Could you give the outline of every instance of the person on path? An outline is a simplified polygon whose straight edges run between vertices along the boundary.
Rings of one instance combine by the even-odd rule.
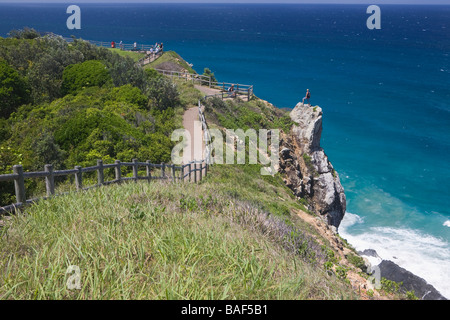
[[[235,92],[234,85],[233,83],[229,89],[228,88],[229,96],[231,97],[235,97]]]

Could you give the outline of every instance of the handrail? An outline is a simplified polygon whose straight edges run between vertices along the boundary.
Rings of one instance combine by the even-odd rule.
[[[156,50],[155,45],[136,44],[136,48],[133,44],[124,44],[123,42],[121,46],[120,43],[115,42],[115,48],[118,48],[123,50],[132,51],[136,51],[140,52],[144,51],[146,52],[151,50],[152,49]],[[86,40],[84,39],[77,39],[66,37],[62,37],[66,42],[71,43],[77,40],[80,40],[88,42],[92,44],[100,47],[111,48],[111,42],[105,41]]]
[[[16,209],[35,202],[42,199],[47,199],[53,196],[62,195],[67,193],[55,194],[55,177],[74,175],[76,188],[77,191],[88,190],[93,188],[125,181],[151,180],[170,179],[175,182],[176,180],[183,181],[188,177],[190,182],[192,181],[192,173],[194,173],[194,182],[197,183],[197,172],[200,172],[200,182],[203,176],[203,170],[205,170],[205,178],[211,163],[211,137],[202,108],[202,99],[204,102],[207,98],[221,95],[224,99],[224,91],[233,85],[236,86],[236,95],[242,90],[247,92],[249,101],[253,93],[253,86],[249,85],[212,81],[211,77],[190,73],[157,69],[155,70],[167,75],[185,78],[187,80],[189,76],[193,80],[200,80],[202,85],[206,82],[210,87],[218,87],[224,89],[220,94],[204,96],[203,98],[198,100],[199,116],[204,134],[204,141],[207,142],[205,150],[205,159],[201,160],[194,160],[181,166],[177,166],[168,164],[153,164],[148,160],[145,162],[139,162],[136,158],[131,162],[123,162],[116,160],[114,164],[103,164],[103,160],[97,160],[97,166],[86,167],[84,168],[77,166],[73,169],[65,170],[54,170],[53,165],[49,164],[44,165],[45,170],[40,172],[24,172],[22,165],[13,165],[13,174],[6,174],[0,175],[0,181],[14,181],[16,199],[16,203],[2,207],[0,207],[0,214],[16,211]],[[32,199],[26,199],[25,180],[31,178],[45,178],[46,189],[47,197],[43,197]],[[83,181],[82,177],[83,173],[93,172],[97,171],[97,184],[93,186],[83,187]],[[115,169],[115,179],[110,181],[104,181],[104,169]],[[123,166],[133,167],[133,177],[122,177],[121,168]],[[151,168],[161,168],[161,176],[152,177]],[[138,167],[145,166],[147,175],[144,177],[139,177]],[[100,46],[106,46],[107,43],[97,41],[81,40]],[[165,172],[165,168],[172,169],[172,173],[171,177],[167,176]],[[76,39],[63,37],[66,42],[72,42]],[[182,172],[181,176],[176,177],[176,169]],[[139,60],[139,64],[150,56],[148,55],[144,58]],[[188,173],[184,174],[185,168],[189,168]],[[154,46],[146,46],[145,48],[154,48]],[[122,48],[129,46],[122,44]],[[197,168],[197,164],[200,164],[200,168]]]
[[[77,166],[73,169],[65,170],[53,170],[53,165],[49,164],[45,165],[44,171],[34,172],[24,172],[22,165],[13,165],[13,174],[6,174],[0,175],[0,181],[13,181],[15,187],[16,203],[1,207],[0,205],[0,214],[16,211],[16,209],[35,202],[42,199],[47,199],[51,197],[65,194],[67,193],[56,194],[55,189],[55,177],[75,175],[76,191],[83,191],[102,186],[129,181],[148,180],[149,182],[153,180],[170,180],[174,182],[181,181],[186,181],[186,174],[184,174],[184,168],[189,167],[188,174],[190,183],[192,173],[205,171],[205,178],[208,171],[208,163],[204,160],[200,160],[192,161],[184,166],[177,166],[173,164],[154,164],[149,161],[142,162],[135,159],[131,162],[123,162],[116,160],[114,164],[103,164],[103,160],[97,160],[97,166],[86,167],[84,168]],[[26,199],[25,180],[31,178],[45,178],[46,190],[47,196],[38,198],[30,199]],[[86,187],[83,186],[83,173],[97,172],[97,184]],[[105,181],[104,169],[115,169],[115,179],[110,181]],[[133,167],[132,177],[122,177],[121,167]],[[152,172],[151,168],[161,168],[161,176],[152,176]],[[146,167],[146,176],[139,176],[139,167]],[[170,175],[166,174],[166,169],[171,171]],[[201,172],[199,181],[201,181],[203,176]],[[197,182],[197,176],[195,173],[195,182]],[[177,170],[182,173],[177,175]],[[200,168],[197,168],[197,164],[200,164]],[[192,164],[195,166],[192,170]]]
[[[164,75],[169,76],[173,79],[174,77],[202,85],[206,85],[211,88],[215,88],[221,90],[221,93],[205,96],[205,98],[217,96],[223,99],[228,97],[233,94],[228,90],[233,86],[234,88],[234,96],[241,95],[246,95],[248,100],[249,101],[253,95],[253,85],[249,85],[243,84],[226,82],[212,81],[212,78],[209,76],[200,75],[195,73],[183,72],[167,70],[155,68],[156,71]]]

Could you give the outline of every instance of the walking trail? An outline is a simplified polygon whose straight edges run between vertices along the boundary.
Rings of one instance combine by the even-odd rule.
[[[190,139],[187,139],[187,144],[184,150],[188,151],[187,154],[183,154],[183,163],[186,164],[190,162],[195,160],[199,161],[204,159],[204,152],[206,147],[203,138],[203,132],[201,123],[199,120],[199,111],[198,107],[193,107],[187,110],[186,110],[183,116],[183,127],[188,131],[190,135]],[[196,172],[197,176],[197,182],[200,178],[200,172]],[[188,168],[185,168],[184,174],[188,173]],[[203,176],[205,173],[203,170]],[[202,110],[203,112],[203,105]]]

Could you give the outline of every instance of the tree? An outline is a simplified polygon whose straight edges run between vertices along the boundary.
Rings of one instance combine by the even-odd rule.
[[[5,61],[0,61],[0,117],[4,118],[8,118],[20,105],[25,104],[29,102],[29,91],[27,83],[19,74],[16,70],[15,70]]]
[[[210,77],[211,79],[211,83],[213,83],[217,82],[216,78],[215,77],[214,72],[213,74],[209,68],[205,68],[204,71],[203,76]],[[204,82],[205,85],[209,83]]]

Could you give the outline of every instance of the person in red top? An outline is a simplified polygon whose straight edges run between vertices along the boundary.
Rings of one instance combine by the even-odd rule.
[[[111,43],[111,48],[115,48],[115,43],[113,40]]]

